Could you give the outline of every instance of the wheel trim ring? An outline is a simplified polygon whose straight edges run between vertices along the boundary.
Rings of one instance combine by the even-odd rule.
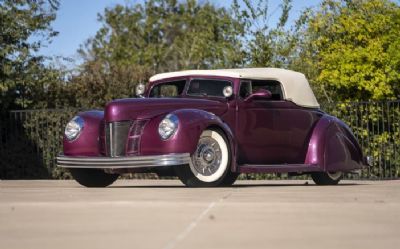
[[[224,139],[218,132],[214,131],[208,131],[210,130],[202,132],[202,136],[208,137],[206,136],[211,137],[218,142],[218,144],[221,150],[222,154],[221,160],[218,168],[214,173],[209,176],[205,176],[198,172],[193,164],[192,159],[190,162],[190,168],[192,172],[198,180],[205,182],[214,182],[218,180],[222,177],[228,166],[228,159],[229,155],[228,146],[225,140]],[[194,157],[197,154],[193,154]]]
[[[336,172],[327,172],[327,174],[331,179],[335,181],[340,179],[341,175],[342,177],[342,172],[338,171]]]

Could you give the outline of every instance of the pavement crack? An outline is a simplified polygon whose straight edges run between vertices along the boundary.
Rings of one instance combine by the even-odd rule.
[[[179,234],[162,249],[172,249],[176,247],[180,242],[186,238],[189,234],[198,224],[210,211],[217,203],[220,203],[225,200],[229,198],[233,193],[237,191],[237,189],[234,189],[228,193],[224,195],[217,201],[211,202],[203,212],[198,216]],[[214,218],[213,214],[212,217]]]
[[[216,202],[211,202],[203,212],[194,220],[173,240],[169,243],[162,249],[172,249],[181,241],[187,237],[187,236],[207,214],[216,204]]]

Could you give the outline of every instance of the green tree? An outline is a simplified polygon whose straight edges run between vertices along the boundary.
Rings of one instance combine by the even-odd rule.
[[[231,7],[234,14],[235,19],[244,26],[246,31],[243,37],[243,43],[245,47],[246,65],[257,67],[285,67],[288,62],[288,59],[295,46],[294,41],[288,28],[286,27],[290,11],[292,7],[292,0],[282,0],[281,4],[275,9],[270,10],[270,5],[268,0],[259,0],[255,1],[245,0],[240,1],[234,0]],[[270,21],[279,10],[280,12],[279,18],[276,25],[272,26]]]
[[[376,100],[398,98],[400,93],[400,9],[399,5],[388,0],[324,0],[318,9],[313,10],[309,9],[299,21],[298,41],[301,45],[298,51],[296,60],[292,61],[291,67],[307,73],[313,84],[325,101],[368,100]]]
[[[399,147],[398,106],[395,102],[384,102],[358,103],[352,101],[374,101],[398,98],[400,93],[400,66],[399,61],[400,51],[399,47],[400,27],[400,8],[398,4],[388,0],[324,0],[318,8],[306,10],[297,22],[297,31],[295,37],[298,45],[290,62],[290,68],[303,72],[308,76],[324,110],[338,117],[350,126],[362,145],[365,155],[373,156],[374,160],[371,168],[363,170],[363,176],[367,175],[372,178],[380,178],[389,176],[398,177],[399,169],[396,165],[398,156],[397,149]]]
[[[106,70],[104,67],[104,61],[100,60],[96,60],[94,61],[86,62],[83,66],[80,73],[72,78],[70,83],[72,91],[75,95],[78,107],[87,108],[103,108],[105,104],[114,99],[121,98],[126,98],[135,96],[134,91],[137,83],[146,81],[150,76],[145,67],[138,65],[129,65],[121,63],[117,63],[111,62]]]
[[[18,109],[35,107],[44,105],[44,101],[48,98],[47,93],[62,76],[58,74],[59,71],[53,68],[46,67],[44,64],[45,57],[38,55],[39,49],[45,44],[49,42],[57,33],[51,28],[50,23],[56,18],[56,11],[59,5],[58,0],[0,0],[0,18],[1,22],[0,43],[0,104],[1,108],[0,112],[4,112],[10,109]]]
[[[146,81],[152,74],[156,73],[186,69],[201,69],[234,67],[243,64],[243,50],[240,37],[244,35],[244,25],[232,18],[230,12],[224,8],[218,8],[207,2],[201,4],[194,0],[181,1],[171,0],[150,0],[140,4],[123,6],[119,5],[106,10],[98,19],[103,25],[96,35],[81,48],[80,53],[84,59],[80,74],[72,80],[80,95],[78,101],[85,106],[101,106],[109,100],[133,95],[133,90],[136,83]]]

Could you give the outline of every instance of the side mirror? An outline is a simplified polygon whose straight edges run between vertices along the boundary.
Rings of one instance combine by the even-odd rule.
[[[143,83],[139,83],[136,87],[135,92],[137,97],[139,97],[143,98],[143,95],[145,91],[145,85]]]
[[[254,99],[262,99],[267,100],[272,98],[272,94],[269,90],[263,89],[259,89],[254,93],[248,96],[244,101],[247,102],[252,101]]]
[[[233,95],[233,90],[232,86],[225,86],[223,89],[223,93],[224,97],[228,99],[229,98]]]

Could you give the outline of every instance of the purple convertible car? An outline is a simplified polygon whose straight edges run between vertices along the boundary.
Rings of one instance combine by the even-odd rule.
[[[307,80],[303,74],[288,70],[272,68],[248,68],[246,69],[195,70],[158,74],[152,77],[147,87],[141,84],[136,89],[137,98],[115,100],[107,104],[104,111],[88,111],[80,113],[67,124],[65,129],[63,154],[57,157],[57,166],[68,168],[77,182],[88,187],[104,187],[113,183],[120,174],[136,172],[154,172],[160,175],[176,175],[186,186],[203,187],[232,185],[240,173],[288,173],[293,175],[310,174],[315,183],[321,185],[333,185],[339,182],[344,172],[351,172],[368,165],[360,147],[348,126],[338,119],[321,111]]]

